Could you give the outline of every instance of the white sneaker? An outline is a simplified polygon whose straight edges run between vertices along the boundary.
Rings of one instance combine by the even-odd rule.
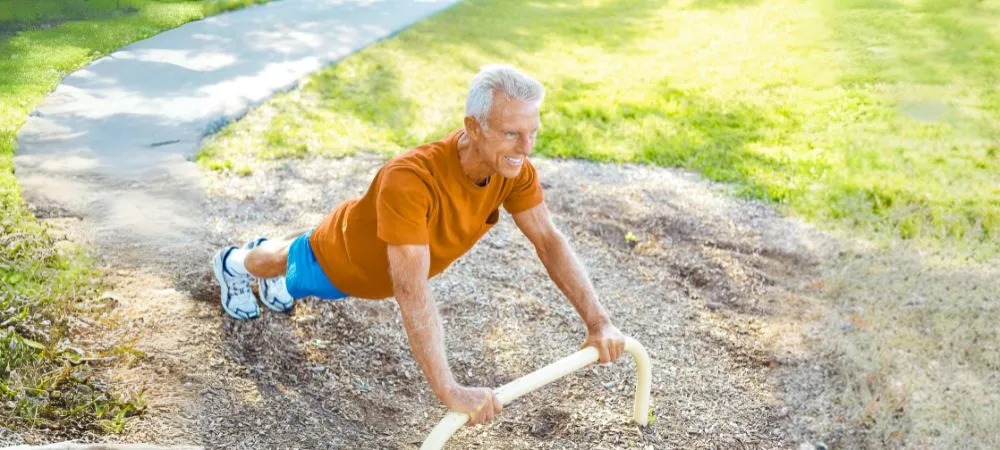
[[[271,310],[284,313],[291,311],[294,306],[294,300],[288,292],[285,283],[285,276],[280,276],[267,279],[257,279],[258,285],[258,292],[262,303]],[[260,237],[245,244],[244,248],[248,250],[252,249],[268,239],[265,237]]]
[[[251,289],[249,276],[232,275],[227,269],[225,262],[231,251],[236,250],[235,245],[221,250],[215,254],[211,262],[215,276],[220,286],[221,291],[220,300],[222,307],[227,314],[238,320],[253,319],[259,317],[260,311]]]

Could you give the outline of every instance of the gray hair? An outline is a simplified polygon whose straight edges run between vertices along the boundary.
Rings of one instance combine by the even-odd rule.
[[[480,72],[472,79],[466,102],[466,116],[475,117],[483,128],[487,128],[487,118],[491,109],[494,95],[498,92],[507,95],[512,99],[540,104],[544,98],[544,88],[539,81],[510,65],[488,65],[481,68]]]

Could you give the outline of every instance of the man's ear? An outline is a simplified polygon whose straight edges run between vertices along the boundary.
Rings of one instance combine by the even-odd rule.
[[[464,119],[464,124],[466,135],[468,135],[473,142],[477,142],[482,140],[483,136],[483,130],[479,122],[475,117],[471,116],[466,116]]]

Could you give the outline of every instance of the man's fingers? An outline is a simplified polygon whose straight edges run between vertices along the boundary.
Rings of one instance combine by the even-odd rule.
[[[624,351],[624,341],[619,340],[615,340],[612,344],[612,361],[616,361],[619,357],[620,358]]]
[[[479,405],[475,410],[469,413],[470,420],[467,423],[468,426],[472,426],[477,425],[482,423],[483,416],[484,410],[483,405]]]
[[[599,362],[602,364],[607,364],[610,360],[610,352],[608,343],[606,341],[602,341],[598,346],[599,354],[600,355]]]
[[[478,406],[478,424],[484,424],[488,422],[492,409],[488,398],[484,398],[482,403]]]
[[[496,397],[494,391],[489,391],[486,407],[490,412],[487,422],[493,421],[502,409],[502,405]]]
[[[470,419],[467,423],[468,426],[480,425],[489,423],[495,419],[502,409],[502,403],[496,398],[495,393],[491,390],[484,390],[486,394],[481,397],[481,402],[476,410],[469,414]]]

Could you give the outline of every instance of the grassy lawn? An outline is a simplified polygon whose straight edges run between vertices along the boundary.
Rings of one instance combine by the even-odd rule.
[[[80,430],[121,431],[125,418],[141,410],[141,399],[126,389],[106,386],[96,376],[100,364],[88,360],[108,356],[127,356],[128,348],[120,346],[95,355],[76,347],[69,317],[95,319],[94,315],[83,310],[80,301],[98,296],[101,284],[91,262],[80,250],[55,242],[24,206],[14,174],[12,158],[16,149],[16,133],[32,109],[53,89],[64,75],[120,47],[209,14],[254,3],[250,0],[193,1],[175,0],[0,0],[0,350],[0,425],[15,429],[43,427],[70,432]]]
[[[537,152],[550,156],[690,167],[712,179],[731,183],[739,193],[781,203],[789,213],[870,233],[959,248],[962,255],[981,260],[997,255],[1000,241],[1000,127],[1000,93],[996,85],[1000,56],[1000,1],[722,1],[700,0],[683,2],[637,1],[624,2],[470,1],[352,57],[310,79],[305,88],[277,98],[210,142],[201,158],[209,167],[249,171],[248,157],[279,158],[319,154],[333,157],[367,149],[390,153],[438,136],[460,125],[467,81],[484,62],[511,62],[538,76],[549,90]]]
[[[510,62],[536,75],[549,89],[537,151],[543,155],[685,167],[732,186],[734,193],[774,201],[784,212],[881,243],[902,242],[949,255],[936,265],[871,256],[850,264],[824,281],[830,308],[865,316],[854,334],[837,329],[828,338],[842,358],[845,392],[835,400],[855,416],[845,418],[865,435],[866,446],[991,447],[997,443],[996,382],[997,310],[988,303],[996,293],[995,274],[983,268],[1000,256],[1000,36],[1000,0],[764,0],[612,1],[470,0],[323,71],[297,89],[272,100],[207,141],[198,161],[210,169],[249,173],[254,159],[347,155],[361,150],[393,154],[460,126],[468,80],[484,63]]]

